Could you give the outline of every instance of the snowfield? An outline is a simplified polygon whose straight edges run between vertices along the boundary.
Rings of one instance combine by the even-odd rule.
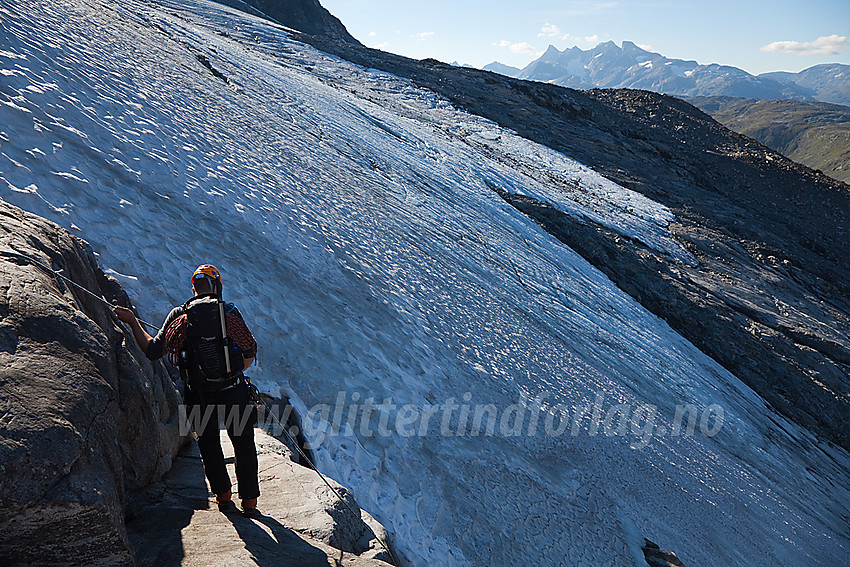
[[[254,380],[268,393],[286,392],[306,419],[321,470],[352,489],[358,502],[386,526],[405,565],[643,565],[643,536],[675,551],[688,567],[723,565],[842,565],[850,552],[848,455],[773,413],[761,398],[613,285],[606,277],[502,200],[493,188],[543,199],[569,214],[593,219],[684,263],[696,262],[666,229],[675,219],[667,208],[601,177],[569,158],[460,110],[404,79],[356,66],[292,40],[286,29],[204,0],[60,0],[45,2],[1,0],[0,13],[0,198],[65,226],[92,244],[102,265],[124,284],[145,319],[159,324],[172,306],[188,299],[190,275],[198,263],[213,263],[222,269],[226,298],[236,302],[262,346]],[[691,436],[677,429],[676,407],[688,407],[697,429]]]

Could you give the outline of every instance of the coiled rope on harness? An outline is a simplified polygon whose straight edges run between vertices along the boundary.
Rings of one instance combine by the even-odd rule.
[[[180,359],[179,353],[182,349],[188,332],[188,320],[184,312],[170,323],[165,332],[165,349],[168,355],[168,361],[174,366],[178,366]],[[239,316],[232,312],[227,312],[226,320],[227,337],[231,339],[233,343],[243,348],[248,348],[248,345],[255,344],[255,340],[250,331]]]
[[[180,361],[179,353],[184,343],[186,337],[188,326],[187,319],[185,314],[180,314],[167,328],[165,338],[165,347],[168,354],[168,361],[173,366],[177,366]]]

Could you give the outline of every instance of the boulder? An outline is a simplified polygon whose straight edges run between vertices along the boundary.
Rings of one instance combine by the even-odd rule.
[[[663,550],[656,544],[650,540],[644,539],[646,545],[642,548],[646,562],[651,567],[686,567],[673,552]]]
[[[180,393],[164,364],[149,362],[123,327],[116,323],[108,305],[84,293],[32,263],[4,255],[0,260],[0,565],[133,565],[125,524],[127,494],[160,478],[169,469],[181,443],[177,419]],[[127,297],[118,283],[99,268],[91,247],[59,226],[0,201],[0,251],[12,251],[34,259],[107,300],[127,304]]]

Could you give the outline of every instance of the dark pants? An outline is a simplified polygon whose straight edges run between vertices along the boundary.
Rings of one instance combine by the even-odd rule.
[[[227,492],[232,486],[226,467],[220,440],[220,423],[224,422],[235,453],[235,464],[239,495],[242,500],[259,497],[258,462],[253,430],[257,420],[256,409],[250,401],[248,386],[244,383],[239,383],[235,387],[213,392],[200,392],[187,388],[184,397],[190,421],[199,437],[198,442],[206,476],[213,492],[219,494]]]

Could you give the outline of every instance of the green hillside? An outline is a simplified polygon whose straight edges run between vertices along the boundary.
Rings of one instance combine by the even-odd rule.
[[[850,183],[850,107],[825,103],[790,100],[764,100],[723,97],[694,97],[686,100],[710,115],[716,120],[731,129],[754,139],[796,161],[846,183]]]

